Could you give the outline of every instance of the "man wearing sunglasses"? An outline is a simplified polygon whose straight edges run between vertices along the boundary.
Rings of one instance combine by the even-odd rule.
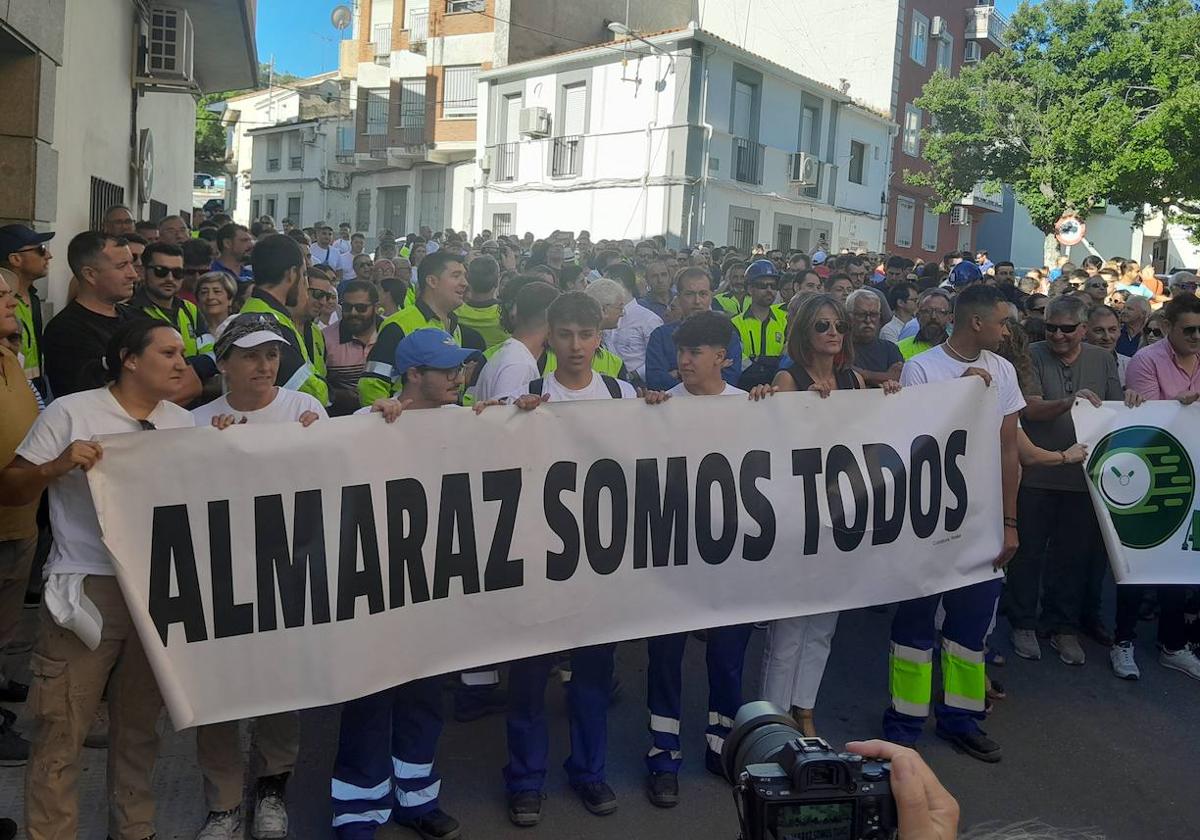
[[[49,397],[42,368],[41,342],[43,329],[41,303],[34,283],[47,275],[52,256],[47,242],[55,236],[53,232],[38,233],[23,225],[12,224],[0,227],[0,265],[11,270],[17,279],[13,289],[16,301],[16,315],[21,324],[20,336],[22,361],[26,376],[46,401]]]
[[[1162,309],[1167,329],[1166,337],[1144,347],[1135,354],[1127,369],[1127,386],[1148,400],[1177,400],[1186,407],[1200,399],[1200,298],[1193,293],[1197,283],[1196,275],[1180,272],[1171,277],[1172,298]],[[1200,681],[1200,658],[1188,644],[1188,632],[1184,617],[1187,586],[1158,586],[1157,592],[1160,611],[1157,638],[1160,651],[1159,663]],[[1134,658],[1133,643],[1143,591],[1142,586],[1118,586],[1115,644],[1110,653],[1113,670],[1117,677],[1134,680],[1140,677]],[[1191,287],[1191,293],[1179,293],[1187,287]]]
[[[202,315],[195,304],[177,297],[184,279],[184,265],[183,252],[179,246],[158,241],[146,246],[142,253],[142,263],[146,278],[129,302],[131,306],[151,317],[174,326],[179,332],[183,340],[185,357],[199,381],[192,383],[197,392],[202,384],[216,375],[217,369],[213,351],[214,340]]]
[[[380,320],[378,313],[379,293],[376,286],[364,280],[352,280],[341,284],[341,319],[323,329],[326,352],[327,373],[331,400],[331,414],[338,416],[353,413],[360,405],[357,385],[365,370],[368,357],[375,344]]]
[[[1004,609],[1013,628],[1012,641],[1016,654],[1030,660],[1041,659],[1038,630],[1050,632],[1050,644],[1065,665],[1083,666],[1086,656],[1078,638],[1081,632],[1103,644],[1111,644],[1112,637],[1100,616],[1100,590],[1107,563],[1098,523],[1088,492],[1084,470],[1065,463],[1059,465],[1026,467],[1022,476],[1018,500],[1020,549],[1009,570]],[[1046,340],[1029,346],[1036,391],[1028,395],[1022,427],[1034,445],[1054,451],[1066,450],[1077,442],[1071,411],[1077,400],[1086,399],[1098,408],[1104,400],[1125,401],[1130,407],[1143,401],[1136,393],[1126,394],[1121,387],[1115,355],[1110,350],[1083,341],[1088,332],[1088,303],[1079,296],[1065,295],[1050,300],[1045,317]],[[1112,329],[1115,346],[1116,317],[1106,308],[1107,319],[1096,318]],[[1105,283],[1100,274],[1087,281]]]
[[[733,318],[733,325],[739,334],[743,347],[742,375],[738,386],[747,390],[757,385],[770,384],[778,370],[780,360],[784,353],[787,325],[786,313],[774,308],[781,278],[780,270],[770,260],[758,259],[748,267],[745,274],[745,287],[750,296],[750,304],[743,313]]]

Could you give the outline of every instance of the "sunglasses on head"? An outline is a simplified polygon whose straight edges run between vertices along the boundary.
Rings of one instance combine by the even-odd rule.
[[[314,299],[320,301],[331,299],[334,297],[334,293],[328,291],[317,289],[310,289],[309,292],[310,296]]]
[[[341,305],[344,311],[354,313],[370,313],[375,307],[369,303],[349,303]]]
[[[182,279],[185,272],[182,267],[171,267],[155,265],[146,266],[147,270],[152,271],[155,276],[159,278],[165,278],[169,275],[175,279]]]
[[[22,253],[35,252],[40,256],[45,257],[48,252],[48,247],[43,243],[41,243],[36,245],[20,249],[16,253]]]
[[[1044,323],[1044,329],[1047,334],[1057,333],[1061,332],[1068,335],[1074,333],[1081,325],[1080,323],[1070,324],[1060,324]]]
[[[846,323],[840,320],[835,322],[826,319],[822,319],[814,322],[814,331],[818,334],[823,334],[827,332],[832,328],[840,335],[845,334],[847,327]]]

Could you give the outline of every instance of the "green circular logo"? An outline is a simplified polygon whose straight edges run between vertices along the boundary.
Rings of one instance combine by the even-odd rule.
[[[1124,547],[1140,549],[1152,548],[1167,540],[1189,516],[1195,487],[1195,478],[1192,463],[1184,447],[1175,437],[1157,427],[1130,426],[1111,433],[1100,440],[1094,448],[1088,462],[1088,475],[1107,506],[1114,527]]]

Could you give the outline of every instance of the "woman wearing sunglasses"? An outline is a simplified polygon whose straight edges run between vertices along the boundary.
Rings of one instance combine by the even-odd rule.
[[[773,383],[778,391],[813,391],[826,399],[833,391],[865,388],[862,377],[853,370],[853,345],[849,338],[849,322],[845,307],[831,294],[816,294],[806,297],[799,306],[789,331],[785,359]],[[838,612],[778,620],[769,624],[763,658],[762,697],[789,711],[804,733],[810,736],[816,736],[813,710],[837,625]],[[884,393],[894,393],[899,390],[899,382],[884,382]]]

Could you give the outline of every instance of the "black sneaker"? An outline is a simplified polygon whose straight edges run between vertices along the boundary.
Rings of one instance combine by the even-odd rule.
[[[21,766],[26,764],[29,756],[30,743],[9,726],[5,725],[0,730],[0,766],[7,767]]]
[[[647,779],[647,794],[650,802],[654,805],[661,808],[673,808],[679,803],[679,789],[677,773],[668,771],[651,773]]]
[[[460,826],[457,820],[439,809],[434,809],[412,820],[396,820],[399,825],[412,829],[424,840],[456,840],[460,837],[461,831]]]
[[[938,730],[937,735],[950,743],[958,750],[986,763],[998,763],[1002,757],[1001,746],[981,731],[957,734],[948,733]]]
[[[509,807],[508,813],[510,821],[518,827],[531,827],[539,824],[542,817],[542,792],[535,790],[526,790],[510,794],[508,801]]]
[[[0,702],[7,703],[24,703],[27,698],[29,690],[29,685],[12,680],[8,680],[0,689]]]
[[[615,794],[605,782],[591,782],[574,786],[587,810],[594,815],[603,816],[614,813],[617,809],[617,803]]]
[[[18,828],[16,822],[8,818],[0,818],[0,840],[13,840],[16,836]]]

